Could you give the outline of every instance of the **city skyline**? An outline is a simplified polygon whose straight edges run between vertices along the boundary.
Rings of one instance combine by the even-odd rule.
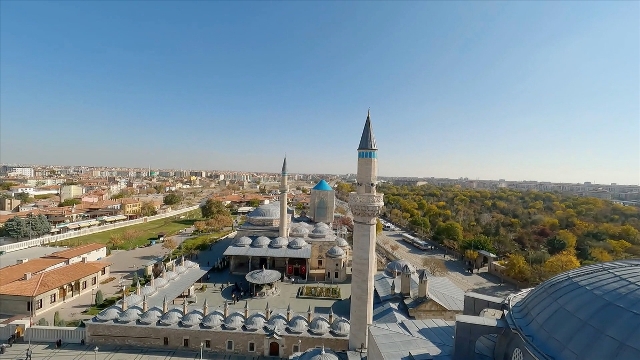
[[[346,174],[355,167],[352,138],[359,133],[369,107],[378,142],[385,145],[381,153],[381,177],[420,177],[523,180],[634,185],[640,184],[639,36],[638,3],[393,3],[239,3],[0,3],[0,73],[1,162],[18,163],[154,168],[211,169],[276,173],[285,152],[293,173]]]

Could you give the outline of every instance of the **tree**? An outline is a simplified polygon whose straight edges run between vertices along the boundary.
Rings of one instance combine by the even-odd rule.
[[[200,233],[205,231],[207,228],[206,222],[204,221],[196,221],[194,224],[196,231],[200,232]]]
[[[20,239],[28,236],[27,225],[26,221],[24,219],[17,216],[14,216],[5,222],[4,228],[7,234],[11,237],[16,239]]]
[[[36,325],[41,326],[49,326],[49,322],[44,318],[40,318],[37,322]]]
[[[17,183],[11,182],[4,182],[0,183],[0,190],[8,190],[12,187],[18,185]]]
[[[474,250],[469,249],[467,250],[466,250],[464,254],[465,258],[466,258],[471,261],[475,261],[479,256],[479,254],[478,252]]]
[[[248,200],[250,201],[248,203],[250,207],[258,207],[260,205],[260,201],[261,200],[253,198],[255,199]]]
[[[463,230],[462,226],[458,223],[452,220],[445,223],[441,223],[437,225],[434,235],[441,241],[445,239],[461,241],[463,237]]]
[[[229,227],[233,225],[233,220],[230,214],[226,215],[219,213],[206,221],[206,226],[213,231],[219,231],[225,228],[225,227]]]
[[[169,193],[165,195],[163,199],[163,203],[166,205],[174,205],[179,203],[182,201],[182,197],[179,195],[175,193]]]
[[[130,286],[134,287],[137,286],[137,285],[139,281],[139,277],[137,272],[134,272],[134,274],[132,280],[132,285]]]
[[[580,263],[574,254],[570,251],[564,251],[553,256],[547,260],[543,266],[544,270],[551,276],[579,267]]]
[[[174,240],[171,238],[167,238],[163,241],[162,246],[162,247],[170,251],[174,249],[176,246],[175,240]]]
[[[566,242],[562,239],[556,236],[557,237],[552,237],[547,240],[546,244],[549,254],[554,255],[565,250],[567,246]]]
[[[466,239],[461,242],[461,248],[465,250],[467,249],[478,250],[484,250],[490,252],[494,252],[493,244],[492,240],[486,236],[482,235],[478,235],[472,239]]]
[[[152,216],[157,214],[157,212],[154,204],[150,201],[146,201],[141,203],[141,214],[144,216]]]
[[[564,241],[565,244],[567,249],[574,249],[576,246],[577,241],[577,237],[572,233],[569,231],[565,230],[561,230],[557,233],[556,237],[560,240]]]
[[[100,306],[104,301],[104,297],[102,291],[103,290],[98,290],[95,295],[95,304],[96,306]]]
[[[433,258],[426,257],[428,258],[423,258],[422,264],[432,275],[437,276],[443,276],[448,272],[444,260]]]
[[[62,326],[60,325],[62,321],[62,320],[58,311],[57,310],[54,314],[53,321],[54,326]]]
[[[626,250],[632,246],[632,244],[624,240],[607,240],[607,243],[610,245],[612,250],[617,257],[620,257]]]
[[[213,218],[215,215],[220,214],[230,216],[230,212],[224,205],[221,201],[211,199],[207,199],[207,200],[201,207],[203,217],[208,218]]]
[[[383,226],[382,222],[378,219],[377,218],[376,227],[376,234],[380,234],[383,230]]]
[[[19,192],[14,194],[14,198],[20,200],[21,202],[22,203],[26,203],[30,202],[31,198],[28,193],[23,192]]]
[[[604,249],[599,247],[595,247],[590,249],[590,254],[592,258],[599,262],[604,262],[613,260],[612,256]]]
[[[528,280],[531,273],[531,269],[522,255],[518,254],[510,254],[507,259],[505,267],[505,274],[510,277],[518,281],[522,281],[523,282]]]
[[[109,244],[110,242],[113,248],[117,248],[122,245],[124,241],[122,235],[123,234],[111,234],[109,238]]]

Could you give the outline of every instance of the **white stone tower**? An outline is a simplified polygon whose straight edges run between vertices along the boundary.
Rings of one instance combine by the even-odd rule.
[[[352,292],[351,296],[349,349],[354,350],[367,347],[368,326],[372,323],[374,286],[374,276],[376,269],[376,257],[375,253],[376,237],[376,227],[377,217],[383,205],[383,194],[376,193],[377,179],[377,150],[369,113],[368,113],[358,149],[358,162],[356,192],[350,193],[349,204],[354,217],[352,265]]]
[[[285,156],[282,167],[281,177],[280,196],[280,217],[279,232],[279,236],[287,238],[288,236],[288,223],[287,202],[288,188],[287,169],[286,156]]]

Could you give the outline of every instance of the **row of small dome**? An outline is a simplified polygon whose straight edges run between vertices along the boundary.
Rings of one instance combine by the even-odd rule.
[[[299,223],[293,225],[290,231],[291,235],[297,237],[323,238],[333,235],[332,229],[327,224],[323,223],[316,223],[310,231],[309,225],[303,223]]]
[[[292,333],[301,333],[308,332],[314,335],[324,335],[330,332],[337,336],[348,336],[350,329],[349,320],[337,317],[331,324],[328,319],[322,316],[315,316],[310,322],[304,316],[294,315],[288,322],[285,315],[279,313],[271,315],[269,319],[261,312],[253,313],[246,318],[241,312],[230,313],[225,319],[223,312],[216,310],[204,316],[201,310],[193,310],[184,315],[182,310],[175,308],[163,314],[161,309],[154,307],[143,313],[142,309],[137,306],[132,306],[123,311],[117,307],[110,307],[96,316],[96,320],[103,322],[113,321],[124,324],[131,323],[146,325],[152,325],[157,324],[167,326],[179,325],[187,327],[201,326],[212,329],[236,330],[243,329],[249,331],[263,330],[268,331],[287,330]]]
[[[298,237],[289,239],[282,237],[271,239],[265,236],[260,236],[253,240],[247,236],[243,236],[234,241],[234,246],[239,247],[247,247],[264,248],[268,247],[275,248],[283,248],[287,247],[293,249],[300,249],[308,245],[304,239]],[[346,248],[349,246],[346,240],[342,238],[336,238],[336,245],[341,248]]]
[[[144,296],[151,296],[156,293],[158,289],[164,288],[169,282],[176,279],[190,268],[196,267],[199,264],[188,260],[183,260],[182,265],[176,265],[172,271],[163,271],[160,277],[151,279],[149,283],[142,287],[138,281],[136,292],[126,297],[126,303],[132,305],[142,303]],[[123,300],[119,300],[116,304],[121,304]]]

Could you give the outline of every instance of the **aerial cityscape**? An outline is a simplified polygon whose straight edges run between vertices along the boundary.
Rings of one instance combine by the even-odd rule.
[[[0,10],[0,359],[133,359],[452,360],[640,359],[640,4],[636,2],[282,2],[1,2]]]

